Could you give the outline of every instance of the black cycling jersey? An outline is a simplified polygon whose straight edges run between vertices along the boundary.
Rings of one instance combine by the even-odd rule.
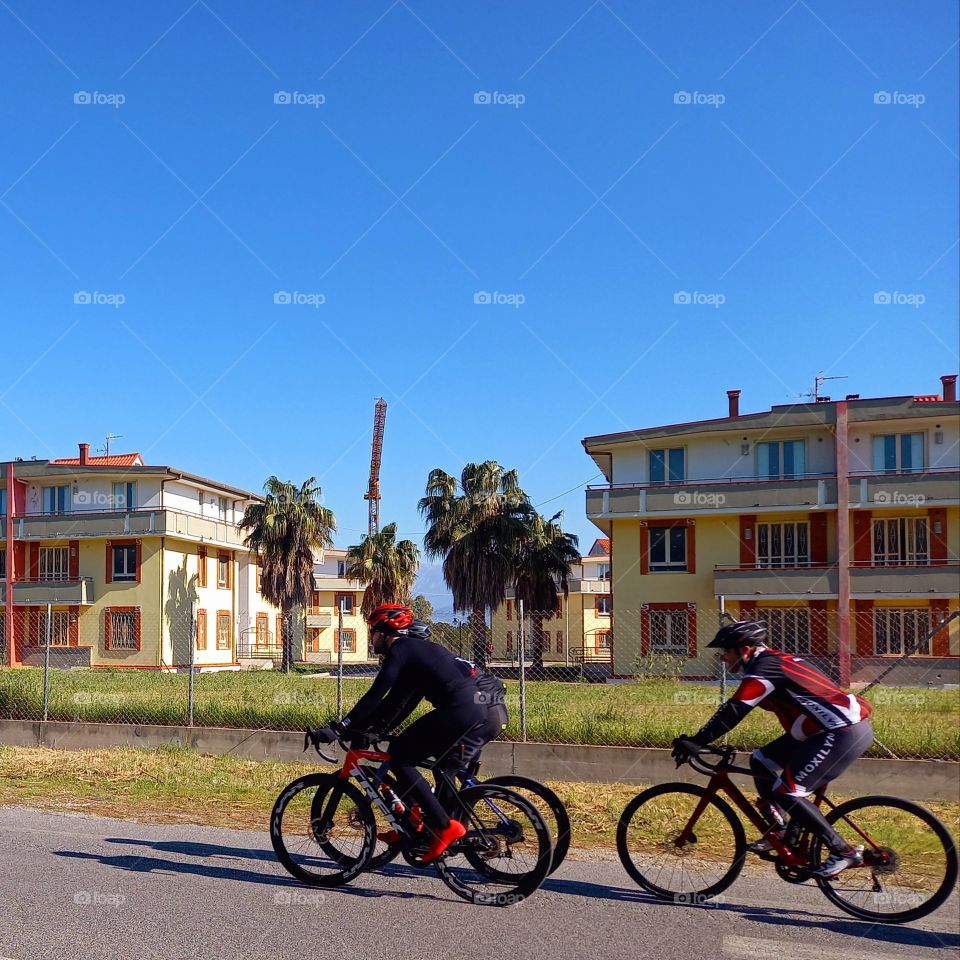
[[[871,707],[867,701],[843,691],[824,674],[801,657],[762,647],[745,664],[745,676],[732,698],[720,707],[712,718],[692,739],[703,744],[709,743],[735,727],[755,705],[774,713],[786,731],[799,742],[816,733],[848,727],[870,717]]]
[[[389,647],[373,684],[344,719],[343,724],[359,729],[384,729],[402,722],[423,699],[427,700],[435,709],[447,709],[477,702],[478,692],[475,679],[463,668],[461,660],[441,645],[421,638],[399,635]]]

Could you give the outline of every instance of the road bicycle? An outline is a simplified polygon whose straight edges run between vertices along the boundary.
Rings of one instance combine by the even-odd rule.
[[[958,851],[949,831],[934,814],[913,802],[889,796],[867,796],[835,804],[826,796],[827,784],[816,791],[811,800],[826,810],[825,817],[851,845],[862,848],[863,865],[849,868],[831,880],[818,878],[812,873],[830,854],[820,838],[791,820],[783,833],[776,831],[731,779],[731,774],[753,775],[749,768],[734,766],[735,749],[726,746],[701,748],[689,761],[692,768],[710,778],[706,787],[678,782],[661,784],[640,792],[625,808],[617,828],[617,850],[623,866],[636,883],[659,898],[686,903],[702,903],[722,893],[740,874],[748,851],[743,823],[720,794],[725,794],[773,847],[763,858],[772,861],[779,876],[792,884],[813,880],[830,902],[857,918],[882,923],[907,923],[928,915],[944,903],[954,889],[958,874]]]
[[[293,781],[279,795],[270,818],[271,841],[278,859],[293,876],[310,885],[333,887],[345,884],[367,869],[376,849],[377,817],[399,835],[396,848],[413,868],[433,867],[447,886],[459,896],[478,905],[507,906],[521,902],[540,886],[550,871],[553,850],[549,829],[535,807],[521,795],[503,786],[481,783],[458,790],[449,772],[437,768],[438,787],[451,795],[450,815],[463,823],[468,832],[430,865],[420,859],[434,837],[414,804],[408,809],[398,794],[399,787],[388,772],[389,752],[365,748],[370,741],[351,734],[351,742],[339,741],[345,755],[339,772],[308,774]],[[317,753],[329,763],[339,762],[316,747]]]

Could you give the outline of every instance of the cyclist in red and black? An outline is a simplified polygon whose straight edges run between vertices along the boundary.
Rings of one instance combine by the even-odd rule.
[[[408,806],[417,803],[435,838],[421,859],[430,863],[466,832],[461,822],[451,819],[416,766],[432,756],[440,762],[487,721],[488,711],[473,675],[453,653],[428,639],[415,623],[410,606],[384,603],[373,611],[368,621],[371,648],[384,658],[373,684],[341,722],[309,732],[316,743],[328,743],[357,731],[383,731],[403,721],[424,698],[434,707],[390,742],[391,768]]]
[[[738,690],[695,735],[674,740],[674,757],[679,761],[689,759],[696,746],[705,746],[735,727],[756,706],[774,713],[787,733],[752,753],[751,766],[764,809],[774,828],[784,825],[783,810],[823,839],[832,856],[814,873],[828,879],[863,861],[860,854],[836,832],[816,806],[805,799],[819,787],[838,776],[867,750],[875,737],[869,719],[872,705],[857,696],[844,692],[824,674],[803,658],[766,647],[768,635],[765,622],[743,621],[723,626],[708,647],[720,649],[720,658],[732,672],[745,672]],[[770,852],[771,844],[764,837],[748,848],[757,853]]]

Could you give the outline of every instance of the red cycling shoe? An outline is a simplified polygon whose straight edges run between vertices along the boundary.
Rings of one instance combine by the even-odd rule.
[[[429,863],[436,859],[453,843],[465,835],[467,829],[459,821],[451,819],[447,828],[437,834],[433,842],[421,858],[422,863]]]

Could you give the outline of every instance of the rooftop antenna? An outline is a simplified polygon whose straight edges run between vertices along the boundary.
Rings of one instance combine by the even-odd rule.
[[[110,444],[112,440],[120,439],[123,438],[123,435],[117,435],[110,433],[108,433],[105,438],[104,455],[108,457],[110,454]]]
[[[822,371],[815,376],[815,384],[813,392],[807,392],[800,395],[802,397],[813,398],[815,402],[819,402],[821,398],[820,390],[822,383],[829,380],[848,379],[848,375],[834,376],[827,376]]]

